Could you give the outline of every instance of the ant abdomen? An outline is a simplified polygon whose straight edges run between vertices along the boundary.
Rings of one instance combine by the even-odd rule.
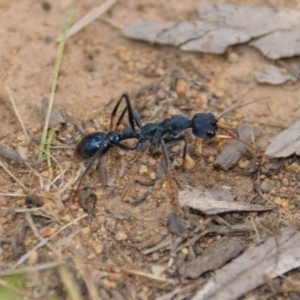
[[[106,134],[102,132],[94,132],[83,137],[76,147],[74,153],[74,158],[77,159],[81,159],[79,160],[91,158],[95,155],[97,151],[102,145],[105,142],[106,138]],[[104,151],[105,153],[108,149],[106,146],[105,149],[106,151]]]

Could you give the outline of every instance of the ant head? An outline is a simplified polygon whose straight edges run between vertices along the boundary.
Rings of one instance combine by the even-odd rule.
[[[218,128],[217,124],[217,120],[213,114],[209,113],[197,113],[199,114],[195,114],[192,120],[192,131],[195,136],[201,138],[205,139],[206,138],[213,138],[216,134]]]

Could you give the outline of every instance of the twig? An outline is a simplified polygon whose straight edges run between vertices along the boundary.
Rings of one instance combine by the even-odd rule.
[[[113,6],[117,1],[118,0],[107,0],[101,5],[93,9],[80,20],[71,27],[65,37],[66,38],[70,37],[71,36],[79,31],[91,23]],[[56,41],[58,42],[62,41],[63,36],[60,36]]]
[[[45,239],[38,244],[34,247],[28,252],[21,257],[15,265],[11,267],[11,271],[15,269],[29,258],[32,253],[33,252],[45,245],[50,240],[68,227],[72,225],[78,221],[88,216],[86,213],[81,216],[70,222],[56,231],[53,235],[46,239]],[[0,274],[1,276],[1,272]]]
[[[131,270],[114,266],[102,264],[100,263],[99,265],[97,262],[97,266],[101,268],[101,267],[106,268],[113,270],[117,272],[121,272],[133,275],[141,276],[150,279],[162,282],[166,282],[171,284],[175,284],[175,281],[171,279],[163,278],[155,275],[140,271],[136,270]]]
[[[27,187],[23,185],[23,183],[18,180],[4,165],[0,160],[0,165],[8,174],[10,176],[26,191],[28,191]]]
[[[288,65],[288,64],[281,60],[278,60],[277,63],[289,71],[289,73],[293,75],[298,79],[300,79],[300,73],[291,66]]]
[[[45,240],[40,234],[33,221],[30,213],[28,212],[25,213],[25,218],[34,234],[37,239],[41,242]],[[60,253],[51,245],[47,242],[46,241],[46,246],[59,257],[60,257]]]
[[[52,268],[56,267],[65,263],[64,261],[53,261],[55,262],[51,262],[34,266],[32,267],[28,267],[17,269],[18,270],[11,269],[4,271],[0,272],[0,276],[2,277],[3,276],[13,275],[26,273],[30,273],[38,271]]]
[[[166,247],[170,245],[171,244],[171,240],[169,236],[167,237],[163,240],[157,244],[150,248],[148,248],[142,251],[143,256],[144,255],[147,255],[157,251]]]
[[[8,87],[7,85],[6,88],[6,89],[8,93],[9,97],[13,107],[14,112],[23,130],[25,135],[28,142],[30,141],[30,139],[28,135],[25,127],[21,117],[20,116],[20,115],[17,108],[13,97],[9,88]]]
[[[256,223],[252,217],[250,217],[251,224],[255,233],[256,237],[256,243],[257,245],[263,242],[264,240],[261,236],[256,225]]]
[[[271,113],[276,121],[278,121],[285,129],[286,127],[286,125],[282,122],[278,116],[277,117],[269,102],[268,100],[267,103],[268,107],[271,112]]]
[[[103,17],[98,18],[102,21],[106,23],[112,27],[113,28],[118,30],[122,30],[122,29],[124,26],[120,23],[116,21],[106,17],[102,16]]]

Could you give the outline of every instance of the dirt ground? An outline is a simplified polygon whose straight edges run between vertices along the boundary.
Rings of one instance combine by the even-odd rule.
[[[223,121],[232,126],[250,124],[253,128],[256,146],[264,150],[270,142],[271,138],[298,119],[300,114],[299,83],[278,86],[260,85],[255,81],[253,71],[262,69],[270,62],[257,51],[245,45],[232,48],[223,56],[195,53],[185,53],[171,47],[164,47],[125,39],[117,28],[140,20],[178,21],[197,18],[194,5],[208,1],[118,1],[106,15],[115,25],[98,20],[67,40],[54,105],[65,113],[67,123],[57,126],[51,149],[53,167],[49,169],[45,160],[37,162],[38,147],[45,117],[42,111],[42,98],[49,97],[58,45],[54,40],[62,33],[71,1],[56,1],[50,2],[31,0],[15,1],[1,0],[0,5],[0,116],[2,123],[0,130],[1,143],[20,151],[28,158],[25,165],[0,157],[0,297],[6,282],[20,290],[9,299],[187,299],[214,274],[209,272],[196,279],[185,279],[178,274],[178,267],[218,241],[224,235],[217,232],[203,236],[193,247],[171,246],[179,236],[169,231],[168,219],[175,211],[188,225],[189,235],[184,240],[192,239],[194,229],[201,224],[242,224],[251,217],[255,219],[263,236],[267,236],[288,225],[299,225],[300,213],[299,158],[293,157],[283,160],[284,167],[275,174],[267,175],[260,172],[261,158],[246,153],[235,167],[227,171],[215,170],[213,163],[226,142],[222,140],[204,141],[200,154],[191,134],[187,133],[189,141],[188,154],[189,166],[179,174],[181,184],[189,184],[198,189],[210,188],[215,189],[228,188],[237,196],[237,200],[273,207],[271,211],[263,213],[230,213],[220,215],[220,219],[205,216],[194,210],[180,209],[177,201],[179,188],[174,178],[169,180],[164,171],[161,152],[146,149],[130,152],[112,149],[106,157],[107,187],[102,187],[95,169],[85,177],[83,185],[88,187],[98,198],[91,217],[78,203],[69,203],[76,186],[75,181],[87,163],[79,164],[73,160],[73,152],[80,137],[79,123],[87,133],[109,130],[110,115],[115,103],[122,93],[127,91],[143,123],[162,120],[172,115],[181,114],[191,117],[197,112],[211,112],[217,116],[244,95],[244,103],[266,97],[266,99],[235,110],[225,117]],[[299,277],[296,270],[283,277],[272,281],[272,286],[266,284],[244,296],[256,299],[300,299],[299,291],[283,289],[285,281],[289,280],[299,286]],[[269,5],[280,9],[287,8],[300,9],[299,1],[241,1],[245,4]],[[78,20],[100,3],[95,1],[82,1],[75,4],[74,21]],[[181,163],[182,146],[174,145],[169,150],[172,170]],[[28,142],[12,107],[7,90],[10,90],[30,138]],[[25,268],[25,274],[16,277],[21,284],[10,281],[8,275],[18,268]],[[253,231],[241,235],[247,245],[255,244],[255,235]],[[69,283],[79,293],[83,298],[73,297],[67,287]],[[170,240],[168,247],[155,249],[155,245]],[[48,264],[42,271],[37,267]],[[171,170],[171,178],[176,172]]]

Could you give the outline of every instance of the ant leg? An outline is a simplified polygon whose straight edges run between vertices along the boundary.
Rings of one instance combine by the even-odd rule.
[[[179,167],[180,170],[184,165],[186,160],[187,152],[187,148],[188,144],[187,139],[185,136],[180,136],[178,137],[174,137],[170,138],[167,140],[165,140],[166,145],[167,144],[171,143],[175,143],[183,141],[184,142],[183,155],[182,160],[183,158],[183,160],[180,166]]]
[[[121,150],[128,151],[132,151],[136,149],[136,147],[129,147],[118,142],[114,141],[109,141],[109,144],[117,147],[121,149]]]
[[[106,146],[105,143],[102,143],[102,144],[90,161],[83,173],[80,177],[79,177],[77,186],[75,191],[73,195],[71,203],[75,203],[75,201],[78,196],[80,187],[83,180],[86,175],[89,171],[92,166],[95,162],[96,160],[100,158],[103,151]]]
[[[122,102],[122,99],[126,96],[123,96],[127,93],[123,93],[115,106],[111,114],[110,127],[110,131],[112,131],[114,126],[113,125],[116,114],[121,102]],[[118,121],[119,122],[121,122],[122,118],[123,118],[127,108],[127,106],[122,113]]]
[[[105,168],[107,159],[107,156],[105,155],[101,156],[100,156],[97,163],[97,169],[100,181],[103,187],[106,187],[107,185],[107,180]]]
[[[124,109],[117,122],[116,127],[120,124],[126,112],[127,109],[128,113],[128,117],[129,123],[131,128],[135,131],[135,123],[139,128],[142,127],[142,123],[141,123],[140,119],[137,114],[132,107],[130,100],[130,99],[127,93],[123,93],[117,103],[113,110],[111,115],[110,130],[114,129],[113,128],[114,119],[120,104],[124,98],[126,102],[126,106]]]
[[[168,174],[169,168],[169,164],[167,150],[165,144],[165,143],[162,139],[161,141],[161,147],[163,154],[165,162],[166,171]]]
[[[173,181],[174,183],[172,176],[170,175],[169,168],[169,163],[167,151],[164,140],[162,138],[161,143],[161,147],[163,154],[165,162],[166,172],[167,181],[169,185],[170,191],[171,192],[170,195],[172,202],[176,203],[178,202],[178,198],[177,195],[178,191],[177,187],[174,186]],[[175,181],[180,188],[181,186],[181,185],[177,179],[176,177],[175,180]]]

